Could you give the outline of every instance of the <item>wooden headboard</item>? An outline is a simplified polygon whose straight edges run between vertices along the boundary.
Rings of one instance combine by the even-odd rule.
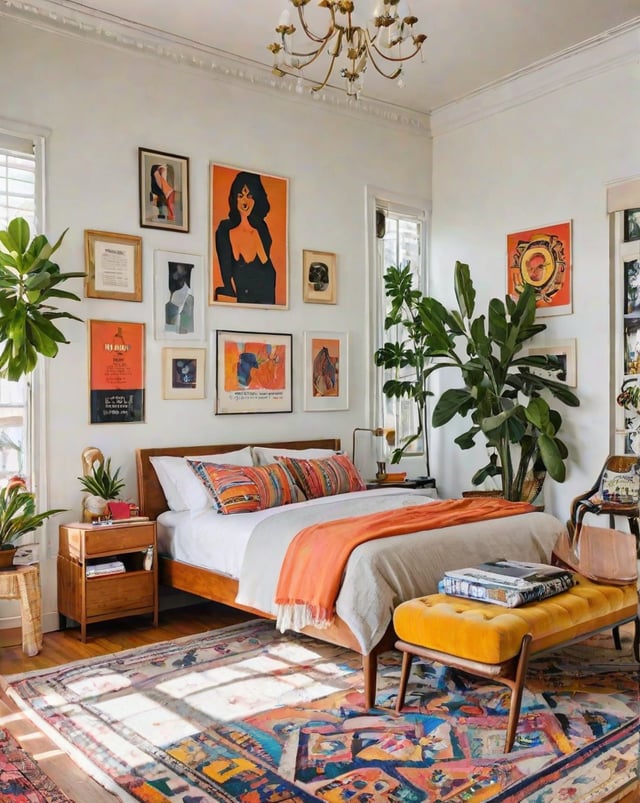
[[[169,509],[161,486],[149,458],[156,456],[181,456],[211,454],[219,454],[244,448],[248,444],[216,444],[212,445],[203,445],[144,448],[136,450],[136,466],[140,514],[154,519],[162,512]],[[291,449],[323,448],[337,450],[341,448],[339,439],[331,438],[320,439],[261,443],[255,443],[250,445],[274,448]]]

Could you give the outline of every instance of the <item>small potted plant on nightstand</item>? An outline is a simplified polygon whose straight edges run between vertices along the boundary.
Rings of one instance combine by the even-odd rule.
[[[125,481],[120,478],[120,468],[111,469],[111,458],[102,459],[102,454],[97,450],[93,450],[96,454],[90,469],[85,475],[77,478],[85,491],[89,494],[83,501],[83,520],[89,522],[95,519],[103,518],[106,514],[108,501],[118,499],[120,492],[125,485]]]
[[[24,479],[17,477],[13,477],[6,486],[0,489],[0,569],[11,568],[17,547],[15,542],[24,535],[37,529],[46,519],[57,513],[64,512],[63,509],[53,509],[36,513],[35,495],[27,490]]]

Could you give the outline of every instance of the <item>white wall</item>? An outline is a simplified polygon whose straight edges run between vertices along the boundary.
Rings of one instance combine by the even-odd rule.
[[[617,42],[609,66],[552,91],[549,71],[535,78],[546,91],[536,93],[528,78],[468,100],[467,119],[480,118],[466,124],[464,103],[455,112],[461,124],[452,124],[451,109],[432,120],[434,135],[432,278],[431,291],[449,307],[455,307],[452,273],[456,259],[469,263],[478,294],[478,310],[485,311],[490,296],[503,297],[506,290],[506,234],[568,219],[573,221],[573,314],[539,319],[549,327],[539,339],[577,339],[578,410],[557,405],[566,422],[561,433],[570,450],[566,483],[546,482],[545,501],[547,510],[566,520],[572,498],[590,487],[610,450],[609,414],[616,393],[609,380],[612,348],[609,308],[615,303],[610,290],[609,222],[606,210],[606,183],[640,173],[638,35],[635,31],[627,43]],[[454,436],[465,429],[458,420],[434,432],[434,464],[440,490],[447,495],[455,495],[470,484],[471,475],[485,462],[486,450],[472,454],[450,447]],[[477,113],[483,103],[509,108],[489,115]],[[636,58],[617,58],[628,47]]]
[[[0,116],[51,129],[47,150],[47,234],[52,238],[71,227],[57,259],[64,271],[84,270],[83,235],[85,228],[143,236],[143,303],[85,299],[71,310],[83,318],[146,322],[146,420],[143,424],[89,425],[87,324],[63,321],[63,330],[71,341],[47,367],[48,506],[70,509],[48,526],[49,554],[55,554],[58,523],[79,518],[82,493],[76,478],[81,472],[80,454],[87,445],[97,446],[123,470],[127,483],[126,494],[135,498],[134,450],[138,447],[187,443],[239,442],[338,435],[349,449],[353,428],[367,424],[367,379],[371,358],[367,344],[366,291],[365,186],[372,185],[395,192],[428,195],[431,182],[430,142],[427,137],[365,117],[333,113],[323,103],[301,103],[296,97],[262,93],[245,85],[226,83],[198,71],[56,33],[49,33],[3,18],[0,27]],[[289,178],[290,309],[277,311],[207,307],[207,331],[223,328],[294,333],[293,414],[213,416],[212,370],[207,377],[207,398],[201,401],[166,401],[161,398],[161,347],[168,344],[153,339],[152,270],[154,249],[208,254],[208,167],[210,160]],[[190,157],[191,232],[185,234],[138,228],[137,150],[139,146]],[[314,329],[350,332],[350,410],[342,412],[302,412],[302,331]],[[301,261],[303,248],[336,252],[338,268],[338,302],[335,306],[302,304]],[[42,564],[45,626],[56,627],[55,559]],[[6,604],[0,615],[11,616],[16,610]],[[84,295],[80,279],[74,289]]]

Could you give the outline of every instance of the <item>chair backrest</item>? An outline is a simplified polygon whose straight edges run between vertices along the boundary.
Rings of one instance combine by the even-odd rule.
[[[610,504],[620,504],[625,505],[638,504],[640,497],[640,457],[635,455],[610,455],[605,462],[598,480],[596,493],[601,497],[603,502]]]

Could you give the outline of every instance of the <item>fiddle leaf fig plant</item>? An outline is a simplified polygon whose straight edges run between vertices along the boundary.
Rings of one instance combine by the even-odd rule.
[[[10,222],[6,230],[0,230],[0,241],[4,250],[0,249],[0,363],[0,378],[17,380],[35,369],[39,355],[52,358],[58,353],[59,343],[69,343],[54,321],[61,318],[81,319],[66,311],[61,311],[51,304],[52,299],[81,300],[76,294],[59,288],[61,284],[69,279],[85,276],[83,272],[62,273],[58,265],[49,258],[60,247],[67,229],[52,246],[45,235],[37,235],[32,240],[29,226],[25,218],[17,217]]]

